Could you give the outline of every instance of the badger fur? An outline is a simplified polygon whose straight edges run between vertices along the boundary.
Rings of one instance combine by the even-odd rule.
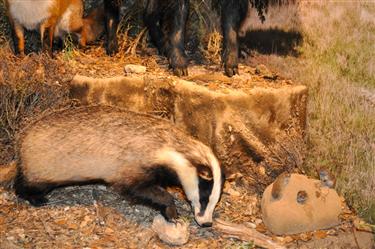
[[[18,140],[19,160],[15,188],[17,195],[35,205],[39,205],[47,201],[45,195],[54,188],[69,185],[97,182],[102,182],[112,186],[122,194],[128,194],[157,208],[169,220],[176,218],[177,214],[173,198],[163,187],[170,185],[181,185],[192,206],[197,223],[202,226],[211,226],[214,209],[221,195],[224,176],[218,161],[209,147],[187,135],[167,121],[156,117],[106,106],[92,106],[58,111],[44,117],[27,127],[21,134]]]

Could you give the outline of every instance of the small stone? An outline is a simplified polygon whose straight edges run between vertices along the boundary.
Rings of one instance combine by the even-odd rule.
[[[153,231],[157,233],[158,237],[164,242],[169,244],[172,245],[178,246],[186,244],[188,242],[189,236],[188,223],[186,222],[181,222],[173,223],[167,222],[163,216],[159,215],[158,215],[154,218],[152,226]]]
[[[267,175],[266,174],[266,169],[262,166],[261,165],[258,169],[259,173],[263,176]]]
[[[227,193],[231,196],[236,197],[240,197],[241,195],[238,191],[232,188],[228,188],[227,191]]]
[[[103,191],[107,190],[107,187],[104,185],[99,185],[98,188],[99,190],[103,190]]]
[[[126,64],[128,65],[125,65],[124,70],[126,74],[131,74],[133,73],[138,74],[142,74],[146,73],[146,67],[141,65],[130,64]]]
[[[254,219],[256,220],[254,221],[256,225],[258,225],[262,223],[263,222],[262,219],[256,218],[258,219]]]
[[[255,229],[257,227],[256,224],[255,224],[251,222],[244,222],[244,225],[250,228]]]

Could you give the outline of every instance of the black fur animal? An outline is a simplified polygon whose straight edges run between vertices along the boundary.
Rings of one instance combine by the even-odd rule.
[[[18,139],[19,154],[18,175],[15,182],[16,195],[35,205],[40,205],[47,201],[44,196],[54,188],[61,186],[101,182],[112,186],[121,193],[128,194],[138,200],[157,208],[169,220],[176,218],[177,213],[173,197],[165,190],[164,186],[181,185],[194,210],[195,218],[200,226],[211,226],[214,209],[221,196],[224,176],[218,161],[209,147],[187,135],[167,121],[147,115],[105,106],[95,106],[70,109],[56,112],[42,118],[25,129]]]
[[[221,23],[223,35],[223,50],[222,59],[226,76],[231,77],[238,73],[239,38],[240,36],[244,36],[247,28],[246,27],[249,23],[249,12],[251,8],[255,8],[257,11],[260,19],[264,22],[265,18],[264,15],[267,11],[269,5],[277,5],[285,4],[289,2],[295,2],[292,0],[224,0],[212,0],[215,1],[219,1],[219,6],[221,18]]]
[[[168,58],[170,66],[175,74],[178,76],[183,76],[187,75],[188,60],[185,51],[185,36],[186,24],[189,12],[189,0],[147,0],[144,15],[144,22],[150,33],[151,39],[152,41],[158,49],[160,54],[164,55]],[[121,4],[121,0],[109,0],[104,2],[105,11],[106,45],[106,52],[110,55],[117,53],[118,47],[116,36],[116,33],[119,21],[119,8]]]
[[[239,33],[241,22],[243,22],[247,14],[249,5],[249,0],[218,0],[222,2],[220,7],[221,9],[221,21],[223,36],[223,50],[222,59],[224,67],[225,74],[230,77],[238,73],[239,36]]]
[[[119,22],[120,14],[120,12],[121,0],[104,0],[104,9],[105,15],[104,22],[106,41],[105,47],[106,49],[106,53],[109,55],[113,55],[117,53],[118,51],[118,44],[116,35]]]
[[[188,60],[185,51],[185,42],[186,24],[189,13],[190,0],[147,0],[144,15],[145,24],[149,30],[152,42],[157,46],[159,53],[166,56],[174,73],[178,76],[184,76],[188,74]],[[264,15],[267,9],[270,4],[283,4],[287,2],[295,2],[292,0],[212,0],[213,6],[219,7],[219,11],[221,18],[221,23],[223,35],[223,50],[222,59],[226,76],[230,77],[238,73],[239,36],[243,36],[246,31],[246,25],[248,25],[249,12],[251,8],[255,8],[261,20],[265,19]],[[105,0],[107,41],[106,49],[108,54],[113,54],[117,52],[117,45],[116,32],[118,23],[120,0]]]

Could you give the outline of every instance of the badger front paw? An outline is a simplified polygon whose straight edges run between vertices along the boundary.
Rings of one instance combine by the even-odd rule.
[[[171,222],[177,219],[178,215],[176,206],[174,205],[169,205],[171,206],[167,206],[163,212],[163,216],[167,219],[167,221]]]

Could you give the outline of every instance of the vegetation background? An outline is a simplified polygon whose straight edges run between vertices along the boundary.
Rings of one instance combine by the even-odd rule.
[[[252,15],[251,30],[243,41],[244,49],[249,55],[241,62],[253,65],[262,63],[274,71],[309,87],[308,122],[306,141],[308,148],[303,170],[310,175],[316,176],[316,167],[328,167],[337,178],[337,189],[357,212],[368,221],[375,224],[375,44],[375,2],[362,0],[354,1],[317,1],[299,1],[297,5],[287,6],[274,6],[269,9],[264,23],[260,22],[255,12]],[[5,155],[9,152],[14,136],[22,120],[42,110],[67,104],[66,88],[56,86],[38,78],[35,74],[29,75],[13,73],[20,67],[10,55],[10,38],[3,0],[0,0],[0,155],[1,163],[7,163],[11,158]],[[208,61],[219,64],[220,46],[220,28],[217,15],[212,10],[209,0],[192,0],[192,7],[187,47],[199,54]],[[140,20],[141,4],[129,1],[133,7],[123,9],[124,16],[122,30],[129,30],[129,22],[133,25],[132,33],[136,33],[143,28]],[[129,36],[120,31],[121,44],[128,43]],[[58,71],[58,63],[51,63],[52,70]]]
[[[302,41],[295,48],[298,55],[280,55],[275,48],[273,53],[266,55],[254,55],[253,60],[257,62],[261,61],[275,70],[309,87],[308,122],[306,142],[308,147],[304,168],[307,173],[313,175],[316,167],[325,167],[331,170],[337,179],[337,189],[356,210],[371,223],[375,223],[375,47],[375,2],[371,1],[301,1],[295,9],[289,7],[270,9],[269,13],[270,17],[263,26],[254,20],[254,29],[274,28],[291,33],[296,32],[302,35]]]

